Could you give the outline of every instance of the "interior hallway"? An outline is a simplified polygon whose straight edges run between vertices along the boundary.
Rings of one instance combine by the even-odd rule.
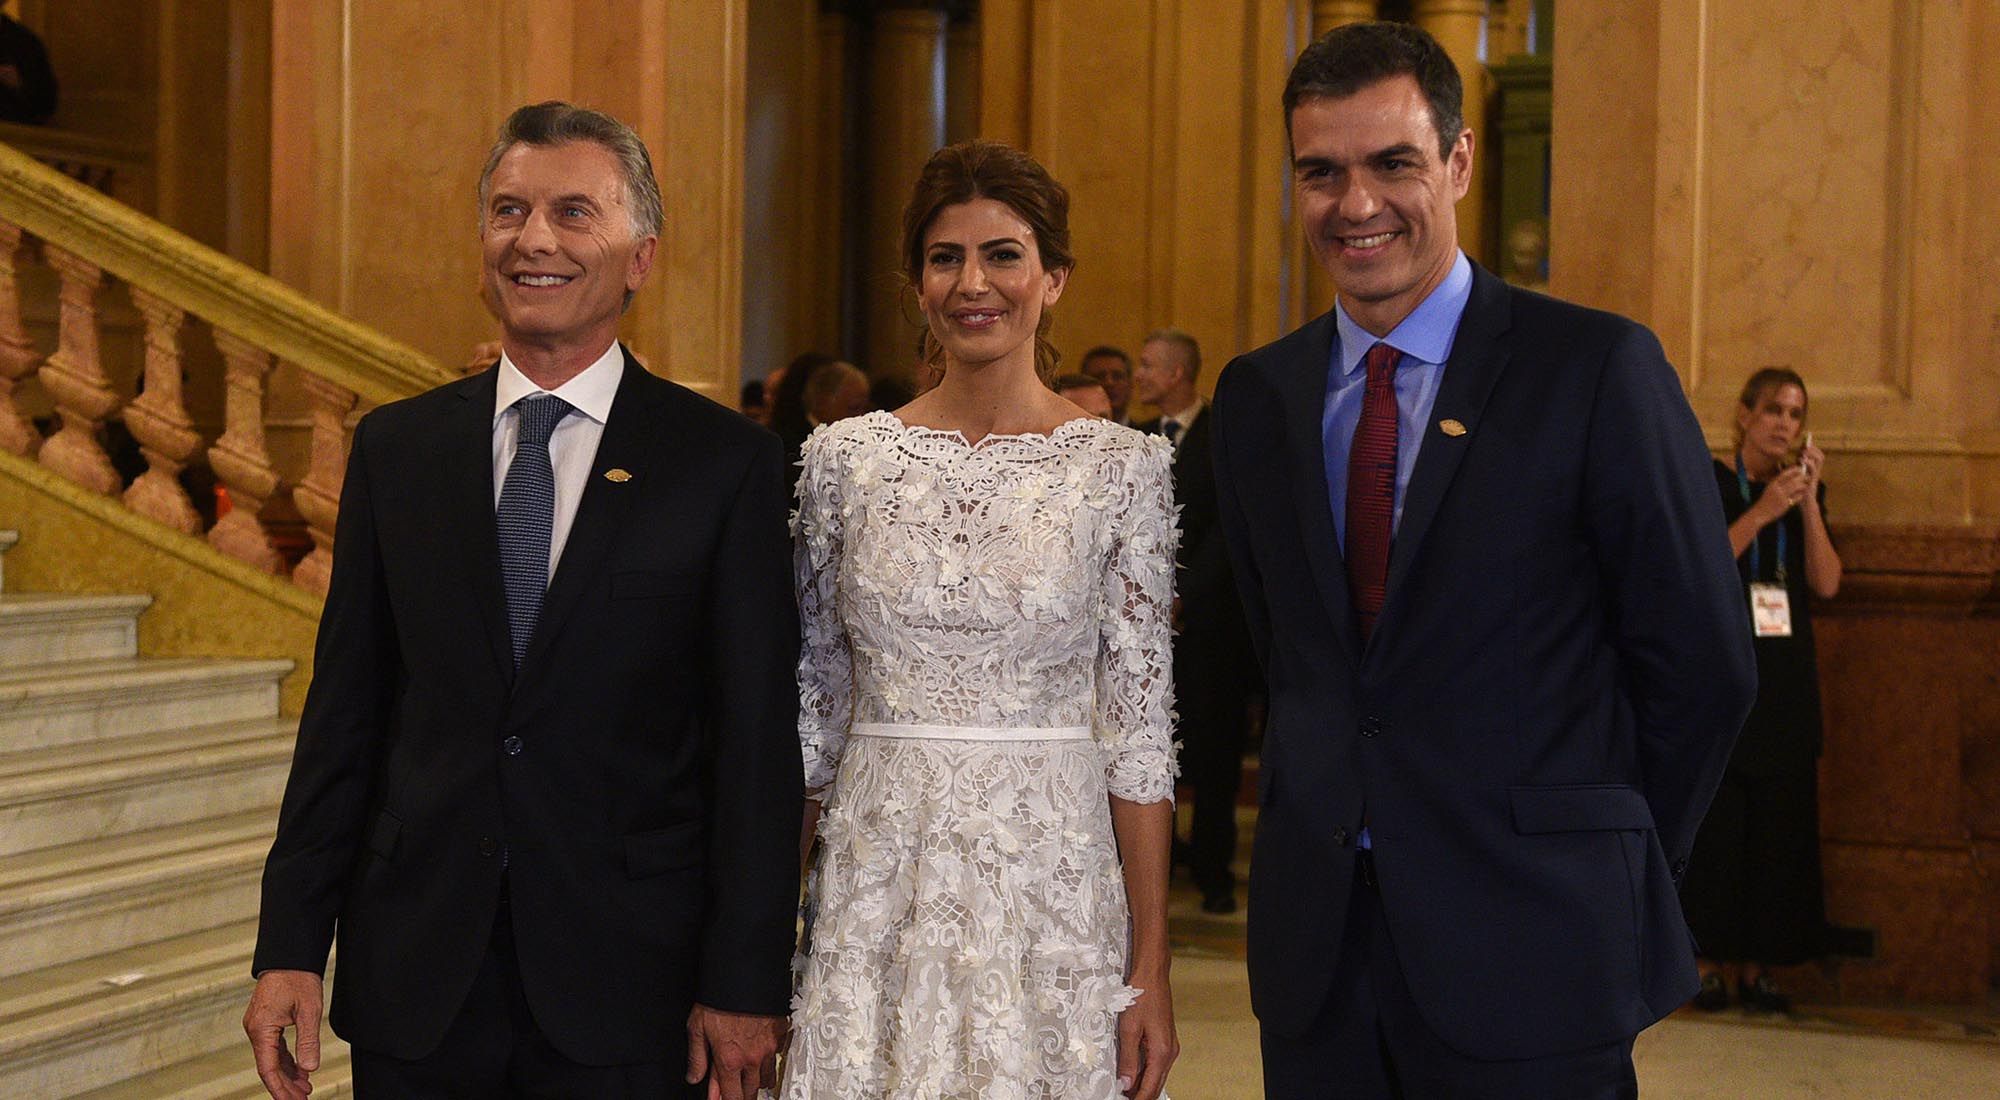
[[[1642,1096],[1648,1100],[1995,1100],[2000,1097],[2000,998],[1986,1005],[1930,1009],[1901,1006],[1801,1005],[1791,1018],[1751,1017],[1736,1009],[1710,1016],[1684,1009],[1641,1035],[1634,1050]],[[1173,1100],[1256,1100],[1264,1095],[1243,961],[1244,913],[1219,918],[1200,912],[1199,895],[1182,872],[1176,876],[1169,911],[1175,950],[1173,977],[1176,1015],[1183,1051],[1168,1083]],[[1255,811],[1245,809],[1240,869],[1248,864],[1248,841]],[[1325,1100],[1338,1100],[1340,1093],[1331,1085]]]

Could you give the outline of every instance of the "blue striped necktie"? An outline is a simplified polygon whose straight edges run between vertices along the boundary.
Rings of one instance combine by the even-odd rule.
[[[559,398],[538,394],[522,398],[514,406],[518,420],[515,453],[505,476],[496,511],[496,524],[514,663],[518,668],[533,636],[547,585],[555,500],[555,481],[547,444],[555,427],[574,407]]]

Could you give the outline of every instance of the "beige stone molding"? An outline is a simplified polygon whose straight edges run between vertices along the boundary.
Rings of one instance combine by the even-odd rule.
[[[0,143],[0,218],[128,283],[139,286],[173,304],[375,404],[441,385],[455,377],[448,369],[419,352],[314,303],[292,288],[76,183],[19,150]]]
[[[1967,616],[1983,603],[1991,603],[2000,580],[2000,524],[1934,525],[1835,524],[1832,531],[1844,565],[1840,595],[1825,609],[1834,614],[1892,609],[1950,616]]]

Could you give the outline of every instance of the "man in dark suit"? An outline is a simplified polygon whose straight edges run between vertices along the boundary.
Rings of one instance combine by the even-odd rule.
[[[317,1063],[321,973],[337,931],[339,963],[330,1021],[352,1045],[357,1094],[370,1097],[519,1096],[657,1097],[698,1091],[698,1079],[733,1100],[769,1081],[789,991],[802,771],[796,735],[796,627],[784,517],[787,501],[779,441],[734,413],[648,373],[615,341],[618,318],[653,265],[662,206],[644,145],[627,126],[599,113],[550,102],[514,112],[480,178],[485,296],[503,326],[503,359],[491,370],[370,413],[355,431],[337,534],[338,551],[292,771],[264,879],[253,998],[244,1022],[271,1095],[300,1098]],[[297,1059],[282,1044],[286,1026],[298,1026]]]
[[[1452,208],[1471,180],[1471,133],[1462,126],[1460,78],[1437,42],[1413,26],[1376,23],[1338,28],[1301,54],[1284,93],[1298,204],[1311,244],[1339,291],[1335,311],[1229,365],[1217,390],[1215,452],[1224,530],[1270,694],[1250,895],[1249,971],[1270,1097],[1603,1097],[1636,1095],[1631,1039],[1696,991],[1696,973],[1674,887],[1753,692],[1750,635],[1699,429],[1656,339],[1634,322],[1510,288],[1459,252]]]
[[[1133,394],[1162,411],[1161,417],[1135,426],[1145,432],[1165,435],[1176,445],[1173,473],[1180,534],[1177,562],[1174,653],[1177,721],[1182,781],[1192,789],[1192,813],[1186,858],[1206,912],[1228,913],[1236,910],[1233,862],[1237,844],[1236,807],[1247,728],[1247,706],[1254,678],[1251,651],[1218,517],[1212,450],[1213,419],[1196,389],[1201,360],[1198,342],[1183,330],[1167,328],[1148,335],[1132,375]]]

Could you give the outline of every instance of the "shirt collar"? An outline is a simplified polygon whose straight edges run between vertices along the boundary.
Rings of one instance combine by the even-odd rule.
[[[498,368],[493,421],[497,424],[501,415],[524,396],[547,392],[567,402],[580,413],[601,425],[606,422],[620,383],[624,366],[622,348],[615,340],[596,361],[553,391],[546,391],[525,376],[503,351]]]
[[[1189,406],[1177,412],[1163,414],[1163,421],[1173,421],[1177,423],[1184,429],[1190,426],[1205,405],[1205,401],[1198,396],[1196,401]]]
[[[1472,285],[1471,263],[1461,250],[1446,279],[1385,337],[1378,338],[1353,320],[1339,301],[1335,302],[1335,317],[1339,341],[1337,364],[1344,375],[1360,371],[1367,350],[1378,342],[1387,343],[1408,358],[1431,364],[1447,363],[1462,315],[1469,301]]]

